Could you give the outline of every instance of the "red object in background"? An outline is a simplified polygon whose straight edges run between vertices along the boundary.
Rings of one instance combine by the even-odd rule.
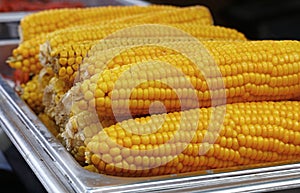
[[[18,86],[24,83],[28,82],[30,77],[29,78],[29,73],[25,73],[20,70],[18,70],[18,69],[14,71],[13,76],[13,81],[14,81],[16,86]]]
[[[75,8],[84,7],[84,5],[80,2],[70,2],[66,1],[60,2],[52,2],[48,0],[44,0],[40,1],[36,0],[13,0],[15,1],[7,0],[0,0],[0,12],[5,12],[24,11],[38,11],[47,9],[64,8]]]

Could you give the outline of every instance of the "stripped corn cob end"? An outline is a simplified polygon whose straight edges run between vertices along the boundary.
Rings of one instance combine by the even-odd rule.
[[[40,113],[38,116],[43,123],[47,128],[53,135],[54,136],[56,137],[59,133],[59,129],[57,125],[55,124],[54,120],[52,120],[49,116],[44,113]]]
[[[53,73],[51,69],[47,68],[46,70],[46,68],[38,74],[34,76],[31,80],[26,83],[21,85],[21,97],[29,106],[36,114],[43,112],[45,106],[44,106],[42,101],[43,99],[43,92],[50,79],[53,75]]]
[[[60,80],[55,76],[53,76],[49,81],[49,82],[45,88],[44,91],[43,99],[42,100],[43,104],[45,107],[45,113],[50,117],[55,120],[56,116],[56,113],[59,113],[60,115],[59,111],[57,112],[55,112],[55,107],[58,106],[63,94],[66,92],[66,87],[65,82]],[[57,124],[57,119],[56,122]]]

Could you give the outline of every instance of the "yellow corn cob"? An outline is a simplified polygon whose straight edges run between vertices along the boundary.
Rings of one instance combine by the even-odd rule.
[[[121,29],[128,25],[121,25],[112,30],[104,31],[102,27],[95,27],[93,26],[89,28],[77,29],[75,31],[67,30],[63,33],[57,34],[51,38],[49,36],[49,44],[44,46],[45,52],[41,51],[44,61],[41,61],[43,65],[47,65],[47,63],[52,67],[58,76],[69,83],[73,84],[74,80],[73,74],[64,73],[70,67],[69,71],[76,72],[80,64],[85,57],[89,50],[103,38],[118,28]],[[171,42],[189,39],[185,37],[179,37],[180,35],[177,30],[171,31],[172,30],[164,31],[167,27],[164,27],[153,25],[148,26],[135,26],[136,30],[131,30],[127,33],[116,32],[122,34],[123,37],[114,37],[113,34],[111,38],[103,40],[101,44],[102,46],[108,45],[102,49],[114,48],[113,47],[128,45],[133,45],[137,43],[152,44],[158,43],[166,41]],[[198,39],[201,40],[246,40],[243,34],[232,29],[215,26],[206,26],[195,24],[177,24],[173,25],[167,25],[181,30]],[[81,43],[85,40],[89,40],[91,41]],[[153,28],[157,28],[154,34]],[[61,70],[62,75],[58,74]],[[62,40],[65,37],[66,41]],[[153,33],[148,34],[149,31]],[[60,40],[59,44],[57,40]]]
[[[164,24],[189,23],[195,23],[203,25],[206,24],[211,24],[212,22],[211,16],[207,8],[200,6],[190,7],[178,9],[173,9],[152,13],[153,12],[142,14],[139,16],[130,16],[114,20],[109,20],[109,23],[101,20],[87,25],[79,25],[71,28],[67,30],[57,30],[57,33],[53,33],[47,34],[43,33],[20,44],[18,48],[14,49],[13,52],[12,57],[9,58],[7,62],[12,68],[21,69],[27,72],[31,72],[35,74],[42,68],[41,64],[37,61],[39,52],[40,45],[50,39],[50,46],[56,46],[58,42],[58,44],[62,45],[67,42],[70,43],[77,42],[80,40],[84,41],[92,39],[94,40],[102,38],[117,30],[137,24],[154,23]],[[92,26],[98,26],[101,28],[94,28],[92,32],[97,32],[92,34],[87,31],[82,29],[87,29]],[[77,31],[80,30],[82,34],[76,35],[75,31]],[[180,16],[172,17],[167,17],[168,15],[171,16],[175,14]],[[161,16],[162,19],[156,20],[157,16]],[[68,30],[69,34],[67,34],[64,32]],[[71,39],[66,39],[69,35]],[[54,39],[52,39],[57,36],[60,36]],[[82,37],[84,39],[77,39]],[[124,26],[123,23],[127,23]],[[22,65],[27,64],[24,66]]]
[[[36,114],[38,114],[44,110],[44,106],[42,102],[43,98],[43,93],[44,89],[53,75],[52,69],[46,68],[44,70],[40,72],[40,74],[35,75],[31,80],[26,83],[21,85],[21,92],[20,96]]]
[[[204,25],[211,25],[213,24],[213,20],[210,12],[206,7],[202,6],[191,6],[189,7],[185,7],[178,10],[170,9],[156,13],[151,15],[147,14],[144,14],[136,15],[135,19],[137,22],[146,23],[166,23],[170,24],[175,23],[184,23],[191,22],[195,21],[200,22]],[[129,20],[131,20],[126,18],[123,21],[125,22]]]
[[[42,67],[40,64],[39,60],[39,56],[38,54],[40,49],[39,44],[42,42],[46,41],[45,35],[39,35],[32,39],[20,43],[18,47],[13,50],[12,55],[6,62],[10,65],[9,66],[15,69],[19,69],[23,71],[24,72],[29,72],[33,74],[38,74]]]
[[[224,106],[209,108],[193,109],[188,111],[178,112],[160,115],[154,115],[133,120],[124,121],[106,128],[102,129],[87,142],[86,158],[88,163],[94,165],[100,173],[123,176],[147,176],[182,173],[186,172],[253,164],[291,160],[299,159],[300,153],[299,111],[300,106],[299,102],[263,102],[241,103],[230,104],[226,105],[226,114],[224,115]],[[220,117],[224,116],[224,122],[210,122],[211,116]],[[91,129],[98,125],[85,128],[85,133],[92,132],[96,132]],[[146,134],[133,134],[137,130],[149,133]],[[161,125],[157,126],[153,123],[159,123],[163,121]],[[128,125],[133,130],[128,130]]]
[[[20,25],[21,25],[22,35],[23,40],[27,40],[32,38],[43,33],[48,33],[60,29],[66,28],[70,26],[97,22],[102,21],[107,21],[127,16],[131,16],[135,14],[139,14],[166,10],[171,9],[175,9],[175,7],[167,6],[152,5],[152,6],[143,7],[137,6],[119,6],[97,7],[92,8],[72,9],[61,9],[49,10],[43,11],[28,15],[22,19]],[[203,14],[210,15],[209,11],[203,7],[202,10]],[[48,19],[51,18],[51,20]]]
[[[82,81],[66,93],[66,97],[71,96],[77,100],[69,110],[73,115],[86,110],[96,110],[100,119],[113,119],[119,116],[124,117],[128,116],[128,108],[132,116],[148,115],[150,106],[155,113],[169,112],[198,107],[206,107],[224,103],[225,96],[227,103],[254,101],[279,100],[286,100],[299,97],[300,89],[299,79],[300,73],[300,41],[273,41],[213,42],[202,42],[209,54],[205,54],[202,49],[201,55],[192,56],[203,63],[199,68],[192,61],[185,56],[172,50],[165,55],[157,57],[157,52],[151,51],[158,46],[147,46],[128,49],[117,55],[106,65],[106,69],[103,69],[102,54],[91,57],[86,73],[96,74],[90,78]],[[150,65],[143,65],[150,60],[170,63],[169,67],[163,67],[157,62]],[[191,53],[200,48],[190,42],[187,49]],[[165,109],[151,104],[158,100],[164,104]],[[179,48],[188,45],[184,42],[174,43]],[[174,70],[178,69],[182,71],[184,75]],[[163,50],[169,50],[165,47],[159,47]],[[155,79],[144,79],[150,76]],[[101,73],[96,75],[98,69]],[[126,74],[132,76],[126,78]],[[216,73],[219,68],[220,74]],[[138,85],[134,85],[141,81]]]
[[[48,86],[46,87],[44,95],[44,101],[43,101],[45,108],[45,113],[57,121],[55,122],[63,128],[66,122],[60,120],[60,114],[65,111],[60,108],[64,107],[62,100],[62,98],[69,89],[71,85],[70,85],[69,81],[67,81],[60,76],[60,78],[55,76],[50,82]],[[97,62],[105,64],[107,60],[111,57],[113,57],[115,52],[119,52],[123,47],[116,47],[109,50],[103,49],[103,53],[97,52],[99,54],[103,56],[105,60],[101,60],[100,58],[96,58]],[[152,46],[152,52],[155,53],[152,58],[158,60],[165,55],[176,53],[172,50],[169,50],[165,48],[154,46]],[[132,52],[137,55],[140,54],[142,59],[142,55],[146,55],[150,49],[147,47],[142,47]],[[107,66],[107,68],[111,69],[120,65],[118,64],[115,65]],[[105,122],[106,119],[110,123],[114,123],[111,119],[107,119],[104,118],[101,122]],[[59,75],[62,75],[62,72],[60,70]],[[84,66],[83,68],[88,68],[89,67]],[[62,116],[63,120],[66,116]],[[97,50],[102,49],[97,47]],[[129,60],[128,63],[133,62]],[[77,76],[75,72],[74,77]],[[86,63],[89,63],[88,59]],[[95,61],[89,61],[93,63]],[[102,68],[99,66],[100,70]],[[88,75],[90,75],[87,70]],[[81,71],[85,71],[84,69]]]
[[[156,115],[124,121],[103,129],[88,142],[86,148],[87,162],[94,165],[99,172],[110,175],[125,176],[151,176],[182,173],[187,172],[263,163],[285,161],[294,161],[300,159],[300,132],[299,128],[300,120],[299,114],[300,106],[300,102],[263,102],[241,103],[230,104],[226,105],[226,115],[224,106],[197,109],[160,115]],[[211,121],[211,117],[219,118],[224,116],[224,121]],[[134,134],[135,131],[140,131],[142,134]],[[88,128],[85,132],[92,129]],[[162,124],[154,124],[162,122]]]
[[[217,26],[213,26],[203,25],[199,22],[185,23],[171,24],[173,23],[164,23],[161,21],[158,22],[148,23],[146,22],[142,23],[138,23],[134,22],[127,24],[120,23],[105,25],[101,25],[97,26],[93,25],[88,25],[84,27],[84,30],[81,26],[65,29],[67,30],[60,30],[54,33],[49,34],[47,38],[48,42],[47,43],[50,50],[48,50],[54,54],[56,49],[65,44],[76,43],[78,42],[99,40],[106,37],[119,30],[134,27],[138,31],[130,31],[128,30],[127,34],[119,32],[116,34],[121,34],[124,39],[126,34],[129,37],[160,37],[164,36],[171,37],[176,37],[182,35],[174,28],[176,28],[185,32],[196,38],[202,39],[223,40],[246,40],[245,36],[241,33],[233,29]],[[152,31],[155,26],[151,25],[140,26],[145,24],[163,24],[161,28],[157,25],[156,27],[157,31]],[[165,31],[166,29],[164,25],[174,27],[173,31],[169,30]],[[151,32],[147,31],[150,28]],[[111,35],[114,37],[114,34]]]
[[[92,42],[86,42],[78,44],[68,44],[62,47],[62,48],[58,53],[58,57],[52,58],[52,62],[51,67],[56,75],[57,80],[58,79],[65,84],[63,85],[64,92],[63,93],[69,90],[74,83],[80,69],[83,73],[88,68],[87,64],[89,63],[88,58],[84,66],[80,66],[82,62],[87,54],[91,49],[98,41],[94,41]],[[119,38],[111,40],[105,41],[105,43],[101,44],[101,48],[97,45],[97,54],[101,54],[103,57],[102,63],[105,64],[109,59],[113,57],[112,54],[123,49],[123,45],[129,45],[127,46],[133,45],[138,42],[140,42],[143,44],[151,44],[157,42],[174,42],[179,41],[180,38],[175,38],[133,38],[119,39]],[[157,57],[162,56],[167,53],[162,53],[167,50],[157,47],[157,48],[153,48],[153,52],[157,52]],[[143,52],[143,50],[139,50],[139,52]],[[184,41],[186,39],[181,39]],[[147,52],[143,53],[146,54]],[[91,76],[91,74],[88,75]]]

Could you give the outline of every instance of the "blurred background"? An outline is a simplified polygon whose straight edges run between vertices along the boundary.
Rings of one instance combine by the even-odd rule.
[[[300,39],[300,0],[234,0],[178,0],[146,0],[145,2],[157,4],[165,4],[181,6],[200,5],[205,5],[210,9],[213,15],[216,25],[220,25],[234,28],[242,32],[250,39]],[[114,5],[131,2],[132,3],[139,2],[139,0],[85,0],[87,1],[74,0],[0,0],[0,39],[17,38],[18,36],[17,29],[18,21],[25,13],[34,11],[53,8],[68,7],[80,7],[100,5]],[[8,13],[15,12],[14,16]],[[9,18],[5,17],[9,14]],[[10,20],[10,22],[4,21],[6,20]]]
[[[213,15],[216,25],[220,25],[235,28],[245,34],[250,39],[300,39],[300,1],[298,0],[243,0],[184,0],[148,0],[152,3],[184,6],[195,5],[205,5],[210,9]]]
[[[181,6],[200,5],[206,5],[211,11],[215,20],[215,24],[234,28],[242,32],[250,39],[300,39],[300,0],[234,0],[183,0],[144,0],[147,2],[157,4],[165,4]],[[28,12],[45,9],[67,7],[80,7],[100,5],[115,5],[130,2],[134,4],[135,2],[140,3],[140,0],[88,0],[84,1],[76,0],[0,0],[0,39],[17,38],[18,36],[16,28],[19,20],[21,18]],[[7,16],[8,13],[10,17],[3,18],[3,16]],[[13,15],[10,14],[12,12],[16,13]],[[9,18],[10,22],[6,21]]]

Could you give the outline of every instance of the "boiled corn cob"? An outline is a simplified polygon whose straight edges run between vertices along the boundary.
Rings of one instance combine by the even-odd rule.
[[[129,18],[121,18],[120,21],[121,22],[125,23],[129,21],[134,20],[139,23],[166,23],[170,24],[175,23],[188,23],[195,22],[193,21],[199,22],[203,25],[211,25],[213,24],[213,20],[212,16],[210,12],[207,7],[201,6],[189,6],[191,7],[186,7],[174,10],[175,9],[167,9],[163,11],[156,12],[153,14],[138,14],[133,16],[133,18],[127,17]]]
[[[111,33],[119,29],[121,29],[119,24],[124,23],[138,24],[153,23],[165,24],[180,23],[189,23],[208,24],[212,23],[211,17],[209,12],[206,7],[198,6],[194,7],[190,7],[178,9],[172,9],[164,11],[156,12],[155,14],[151,12],[143,14],[139,17],[134,16],[124,17],[119,19],[113,20],[109,20],[108,24],[102,20],[89,25],[95,26],[102,26],[106,29],[104,35],[106,36]],[[25,72],[37,73],[42,67],[40,63],[36,61],[38,57],[40,45],[53,37],[56,33],[48,35],[46,34],[41,34],[36,37],[32,38],[25,42],[20,44],[18,48],[14,49],[12,57],[7,61],[11,67],[19,69],[26,70]],[[63,34],[60,38],[54,39],[59,43],[64,43],[67,34]],[[83,32],[82,30],[87,28],[88,25],[81,25],[74,29],[79,29]],[[86,34],[84,40],[89,40],[88,32],[84,30],[84,34]],[[71,37],[75,38],[74,41],[78,41],[76,34],[71,34],[70,38]],[[95,41],[97,37],[98,32],[92,35]],[[59,34],[64,33],[65,30],[57,30]],[[166,17],[167,15],[171,16],[175,14],[180,16],[174,17]],[[157,20],[155,18],[160,15],[162,19]],[[24,63],[29,65],[23,66]],[[102,31],[99,35],[103,35]],[[69,40],[68,43],[72,43]],[[113,25],[114,23],[118,26]],[[30,66],[30,68],[27,67]]]
[[[110,36],[100,43],[98,41],[106,36],[113,31],[103,31],[102,27],[94,27],[76,30],[78,32],[67,31],[58,35],[56,35],[52,38],[49,38],[49,44],[45,45],[44,52],[41,52],[44,60],[41,64],[45,65],[49,64],[54,70],[61,78],[69,83],[73,84],[74,78],[73,73],[70,75],[65,73],[59,74],[60,71],[65,72],[69,67],[74,73],[76,71],[90,49],[97,44],[99,49],[100,45],[107,46],[100,49],[106,49],[119,46],[132,45],[139,43],[152,44],[167,41],[173,42],[191,39],[188,37],[181,37],[184,32],[200,40],[239,40],[243,41],[247,39],[240,33],[235,30],[216,26],[204,26],[196,24],[178,24],[176,25],[167,25],[171,27],[167,30],[167,26],[162,27],[157,25],[141,26],[136,26],[131,30],[124,30],[124,33],[120,31]],[[112,30],[126,28],[123,26],[130,26],[128,25],[121,25]],[[62,41],[65,36],[69,40]],[[177,30],[182,30],[179,34]],[[85,40],[90,40],[82,43]],[[57,40],[61,41],[59,44]]]
[[[300,103],[295,101],[293,102],[263,102],[241,103],[230,104],[223,106],[195,109],[181,112],[177,112],[134,119],[124,121],[100,130],[98,134],[92,137],[86,144],[86,156],[87,162],[94,165],[100,173],[111,175],[124,176],[154,176],[229,167],[254,164],[292,160],[300,160]],[[91,125],[85,129],[85,133],[94,132],[92,129],[98,125]],[[137,135],[137,131],[142,132]]]
[[[39,35],[34,38],[20,43],[17,48],[14,49],[12,53],[12,57],[11,55],[6,62],[10,65],[9,66],[15,69],[19,69],[23,71],[24,72],[34,74],[38,74],[42,68],[41,64],[40,66],[39,55],[36,53],[39,53],[40,47],[39,48],[39,43],[43,42],[46,40],[45,35]]]
[[[136,14],[148,13],[165,10],[172,9],[176,8],[171,6],[165,6],[153,5],[144,7],[138,6],[116,6],[100,7],[77,9],[59,9],[42,11],[37,13],[31,14],[27,16],[22,19],[20,24],[21,28],[21,36],[24,41],[33,38],[38,35],[51,32],[60,29],[66,28],[72,26],[83,24],[92,23],[102,21],[109,21],[118,18],[129,16]],[[202,14],[208,16],[210,15],[209,10],[203,7],[202,10]]]
[[[66,101],[71,96],[77,100],[68,109],[74,115],[82,111],[95,109],[100,119],[106,119],[120,117],[119,121],[126,116],[133,116],[148,115],[150,106],[157,113],[179,111],[185,109],[215,105],[227,103],[274,100],[286,100],[299,97],[300,89],[299,79],[300,73],[300,41],[262,41],[228,42],[216,41],[204,42],[202,48],[196,43],[190,43],[185,51],[192,53],[192,60],[201,62],[199,67],[184,55],[171,49],[165,55],[157,57],[158,52],[152,52],[153,48],[166,50],[170,48],[154,46],[137,47],[125,50],[117,55],[103,68],[102,55],[91,57],[88,68],[85,73],[95,74],[91,78],[85,79],[70,90],[63,99]],[[151,104],[158,100],[164,104],[165,109]],[[177,48],[186,47],[185,41],[176,43]],[[167,62],[170,66],[161,66],[160,62]],[[195,53],[197,49],[202,49],[199,56]],[[146,66],[145,62],[155,60]],[[131,114],[128,115],[128,108]]]
[[[64,94],[69,90],[70,86],[69,81],[60,77],[61,78],[55,77],[49,84],[45,89],[44,98],[45,112],[51,117],[55,119],[57,124],[64,127],[65,123],[63,120],[60,120],[61,116],[57,116],[62,112],[66,112],[60,108],[65,107],[62,100],[64,100]],[[117,53],[121,51],[125,47],[116,47],[108,50],[104,49],[102,53],[97,51],[103,47],[99,48],[96,46],[97,53],[104,57],[102,58],[93,58],[101,64],[105,64],[107,61]],[[151,59],[159,60],[169,54],[175,53],[175,51],[164,48],[156,46],[152,46],[151,49],[154,54]],[[133,54],[137,56],[140,60],[148,53],[149,49],[148,47],[140,47],[134,51],[133,49]],[[97,70],[93,68],[89,69],[89,66],[83,66],[82,71],[86,72],[88,77],[86,77],[87,79],[92,75],[88,72],[94,73],[95,72],[90,70],[94,69],[96,74]],[[119,66],[119,64],[113,65],[113,64],[107,66],[108,69],[112,69]],[[87,64],[96,62],[93,60],[86,60]],[[102,66],[98,66],[99,70],[103,69],[105,66],[103,65]],[[128,60],[126,64],[133,62]],[[62,72],[60,70],[59,75],[62,75]],[[62,118],[65,119],[65,114]],[[92,65],[91,65],[91,67],[97,67]],[[74,73],[74,77],[77,75]],[[103,120],[108,120],[104,118]]]
[[[49,34],[47,38],[49,42],[47,42],[50,52],[54,52],[58,47],[68,43],[74,43],[86,41],[92,41],[99,40],[105,37],[110,38],[116,37],[120,36],[124,38],[126,37],[157,37],[168,36],[173,37],[182,36],[183,33],[179,33],[178,31],[183,31],[192,36],[199,38],[217,40],[246,40],[245,36],[241,33],[233,29],[217,26],[213,26],[203,25],[198,22],[188,23],[190,22],[173,24],[171,23],[165,23],[160,21],[151,23],[143,22],[139,23],[135,22],[125,24],[121,23],[117,23],[108,25],[101,25],[97,26],[93,25],[86,25],[83,30],[81,26],[65,29],[67,30],[60,30],[54,33]],[[138,31],[128,30],[124,30],[124,32],[118,32],[115,34],[111,34],[117,31],[123,29],[129,28],[132,27]],[[167,29],[165,25],[175,28],[173,30]],[[162,26],[156,25],[144,25],[147,24],[163,24]]]

